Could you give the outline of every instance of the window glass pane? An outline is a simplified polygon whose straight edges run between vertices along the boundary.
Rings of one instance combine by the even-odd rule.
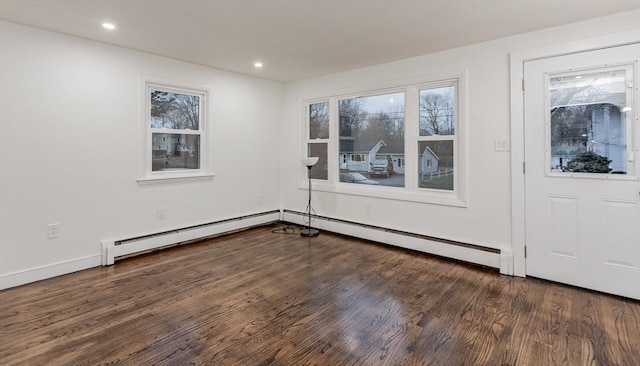
[[[200,130],[200,96],[192,95],[156,90],[150,90],[150,124],[151,128],[181,129],[186,130]]]
[[[550,106],[550,170],[554,172],[569,172],[633,174],[633,165],[628,163],[627,146],[627,129],[623,109],[627,104],[626,87],[626,73],[624,69],[618,70],[592,71],[579,74],[575,73],[551,76],[549,84]]]
[[[400,187],[404,187],[404,166],[399,166],[397,161],[404,158],[404,92],[372,96],[339,100],[339,129],[340,133],[339,154],[340,181],[350,183]]]
[[[329,139],[329,102],[324,102],[322,103],[309,104],[309,123],[310,139]]]
[[[311,179],[317,179],[328,180],[328,170],[327,147],[327,143],[308,143],[308,157],[318,157],[319,159],[317,163],[312,167],[311,172]]]
[[[453,135],[455,132],[455,110],[456,106],[455,95],[455,86],[446,86],[437,88],[420,90],[419,95],[419,118],[420,136],[445,135]]]
[[[175,170],[196,169],[200,169],[200,161],[199,157],[200,149],[200,135],[152,133],[152,171],[166,171]]]
[[[418,145],[418,157],[419,187],[433,189],[450,190],[454,190],[454,145],[452,140],[445,140],[441,141],[420,141]]]

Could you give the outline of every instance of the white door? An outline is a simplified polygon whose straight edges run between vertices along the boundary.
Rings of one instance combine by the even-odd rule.
[[[638,92],[637,80],[640,45],[635,44],[530,61],[524,63],[526,233],[526,275],[633,298],[640,299],[640,175]]]

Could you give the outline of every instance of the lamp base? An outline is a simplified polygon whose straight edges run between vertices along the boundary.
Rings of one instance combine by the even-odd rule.
[[[319,230],[311,228],[305,228],[300,231],[300,235],[302,236],[309,237],[314,237],[319,235]]]

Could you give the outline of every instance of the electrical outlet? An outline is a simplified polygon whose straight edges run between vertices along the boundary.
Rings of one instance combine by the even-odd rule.
[[[262,204],[263,202],[263,195],[259,195],[258,198],[258,204]]]
[[[365,211],[367,214],[371,214],[372,213],[372,209],[371,204],[367,203],[365,206]]]
[[[53,224],[49,224],[47,228],[47,235],[48,239],[58,238],[60,235],[60,224],[58,223],[51,223]]]
[[[164,207],[160,207],[157,211],[157,220],[165,220],[166,218],[166,209]]]

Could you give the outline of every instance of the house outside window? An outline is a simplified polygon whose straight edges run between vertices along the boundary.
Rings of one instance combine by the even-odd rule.
[[[548,126],[549,144],[547,150],[548,172],[565,176],[577,173],[634,175],[634,164],[628,157],[632,150],[633,125],[626,122],[624,111],[627,107],[627,75],[633,71],[629,67],[620,65],[602,69],[565,72],[552,75],[548,79],[549,91],[549,122]]]
[[[305,102],[306,112],[309,116],[309,105],[324,103],[322,108],[331,111],[324,120],[334,131],[312,139],[310,134],[305,140],[305,149],[311,151],[309,147],[313,143],[323,144],[322,157],[328,156],[327,166],[328,174],[321,176],[325,181],[316,185],[315,190],[465,207],[466,203],[466,138],[465,130],[466,114],[462,107],[466,105],[466,73],[452,74],[436,81],[417,79],[415,83],[390,87],[385,82],[385,89],[354,90],[348,94],[325,96],[322,102]]]
[[[205,174],[205,153],[207,142],[207,136],[205,132],[207,113],[207,101],[208,91],[203,89],[179,87],[161,83],[145,82],[145,119],[146,141],[144,175],[146,179],[155,179],[189,177]]]
[[[452,82],[449,84],[420,88],[419,93],[419,125],[418,148],[418,187],[421,188],[453,191],[455,186],[455,167],[456,155],[454,151],[456,146],[457,104],[457,82]]]
[[[393,176],[394,166],[392,160],[380,151],[383,147],[393,146],[404,156],[404,107],[405,92],[401,91],[353,98],[346,98],[338,100],[339,151],[339,155],[350,154],[352,158],[349,164],[343,163],[339,166],[341,181],[345,183],[362,183],[372,185],[399,187],[404,187],[404,175],[400,174]],[[352,179],[354,175],[358,178],[363,175],[368,180]],[[378,177],[384,177],[384,179],[374,179]]]

